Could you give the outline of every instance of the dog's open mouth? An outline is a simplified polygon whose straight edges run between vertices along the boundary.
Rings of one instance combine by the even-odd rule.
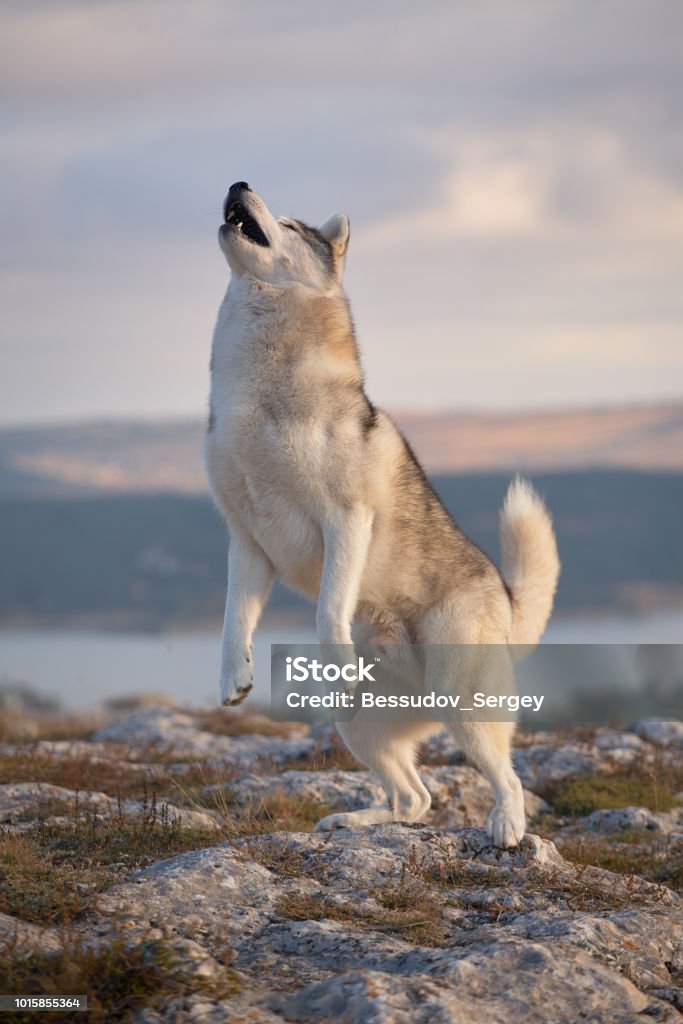
[[[248,213],[244,205],[238,200],[232,200],[225,210],[225,223],[241,234],[247,239],[255,244],[266,247],[270,244],[266,236],[253,216]]]

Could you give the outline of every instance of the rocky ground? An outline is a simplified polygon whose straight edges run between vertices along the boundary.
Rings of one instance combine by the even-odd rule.
[[[425,825],[392,824],[324,835],[312,832],[316,819],[331,811],[361,807],[383,799],[375,778],[355,766],[328,728],[313,734],[304,726],[286,726],[250,712],[192,712],[170,707],[143,707],[96,721],[5,713],[0,757],[0,992],[88,993],[95,1021],[308,1022],[482,1022],[670,1022],[683,1020],[683,764],[683,723],[644,721],[625,732],[604,728],[520,735],[514,758],[525,788],[530,830],[518,850],[492,850],[482,829],[493,801],[487,785],[443,735],[425,749],[423,774],[435,802]]]

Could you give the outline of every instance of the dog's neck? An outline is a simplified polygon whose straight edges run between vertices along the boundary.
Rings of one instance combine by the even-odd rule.
[[[248,340],[250,346],[260,345],[302,355],[307,351],[319,352],[360,371],[359,357],[354,328],[347,298],[341,287],[322,293],[301,285],[283,286],[272,285],[245,274],[232,278],[219,314],[216,336],[231,336],[236,342]]]

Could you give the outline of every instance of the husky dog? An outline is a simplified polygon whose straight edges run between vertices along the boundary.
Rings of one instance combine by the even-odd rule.
[[[349,305],[341,284],[349,237],[349,221],[339,213],[317,228],[289,218],[276,219],[246,182],[237,182],[228,191],[218,241],[233,274],[217,318],[212,348],[210,417],[206,441],[206,463],[212,490],[229,528],[228,582],[222,649],[221,694],[224,705],[240,704],[252,688],[252,636],[275,577],[317,602],[316,626],[321,645],[351,645],[353,623],[372,643],[424,645],[424,673],[434,686],[458,685],[462,664],[449,666],[443,655],[457,645],[500,645],[509,663],[508,644],[536,645],[550,616],[560,566],[550,515],[530,485],[517,479],[509,488],[500,516],[503,577],[485,554],[461,532],[429,484],[415,456],[391,419],[367,398]],[[429,811],[430,797],[415,767],[420,744],[443,728],[443,723],[364,721],[358,718],[337,726],[352,755],[379,774],[387,795],[386,805],[326,817],[316,826],[321,830],[399,820],[418,821]],[[447,723],[466,755],[490,781],[496,801],[487,830],[496,847],[515,847],[525,832],[523,791],[510,759],[514,722],[457,722]]]

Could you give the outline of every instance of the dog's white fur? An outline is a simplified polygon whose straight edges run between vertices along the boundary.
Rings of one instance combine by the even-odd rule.
[[[509,594],[495,567],[457,529],[435,497],[395,425],[366,399],[350,315],[340,281],[350,232],[347,217],[336,215],[315,232],[296,221],[276,220],[251,190],[241,197],[269,241],[258,246],[234,226],[222,225],[219,240],[233,274],[218,316],[212,351],[211,421],[206,444],[207,469],[215,498],[229,526],[228,585],[222,650],[221,697],[224,704],[240,704],[252,687],[252,637],[275,576],[317,601],[317,630],[321,644],[351,644],[353,621],[366,641],[425,645],[425,688],[485,689],[491,662],[477,656],[477,644],[500,645],[496,671],[513,676],[507,644],[536,645],[551,611],[560,566],[550,517],[540,497],[522,480],[511,484],[500,516],[503,563]],[[443,728],[443,723],[380,723],[357,717],[337,726],[352,754],[379,774],[387,794],[386,806],[328,816],[318,824],[319,830],[394,820],[419,821],[430,808],[430,797],[415,768],[419,744]],[[525,822],[522,789],[510,759],[513,722],[454,722],[448,724],[465,752],[491,782],[496,802],[487,827],[496,846],[514,846],[523,837]]]

